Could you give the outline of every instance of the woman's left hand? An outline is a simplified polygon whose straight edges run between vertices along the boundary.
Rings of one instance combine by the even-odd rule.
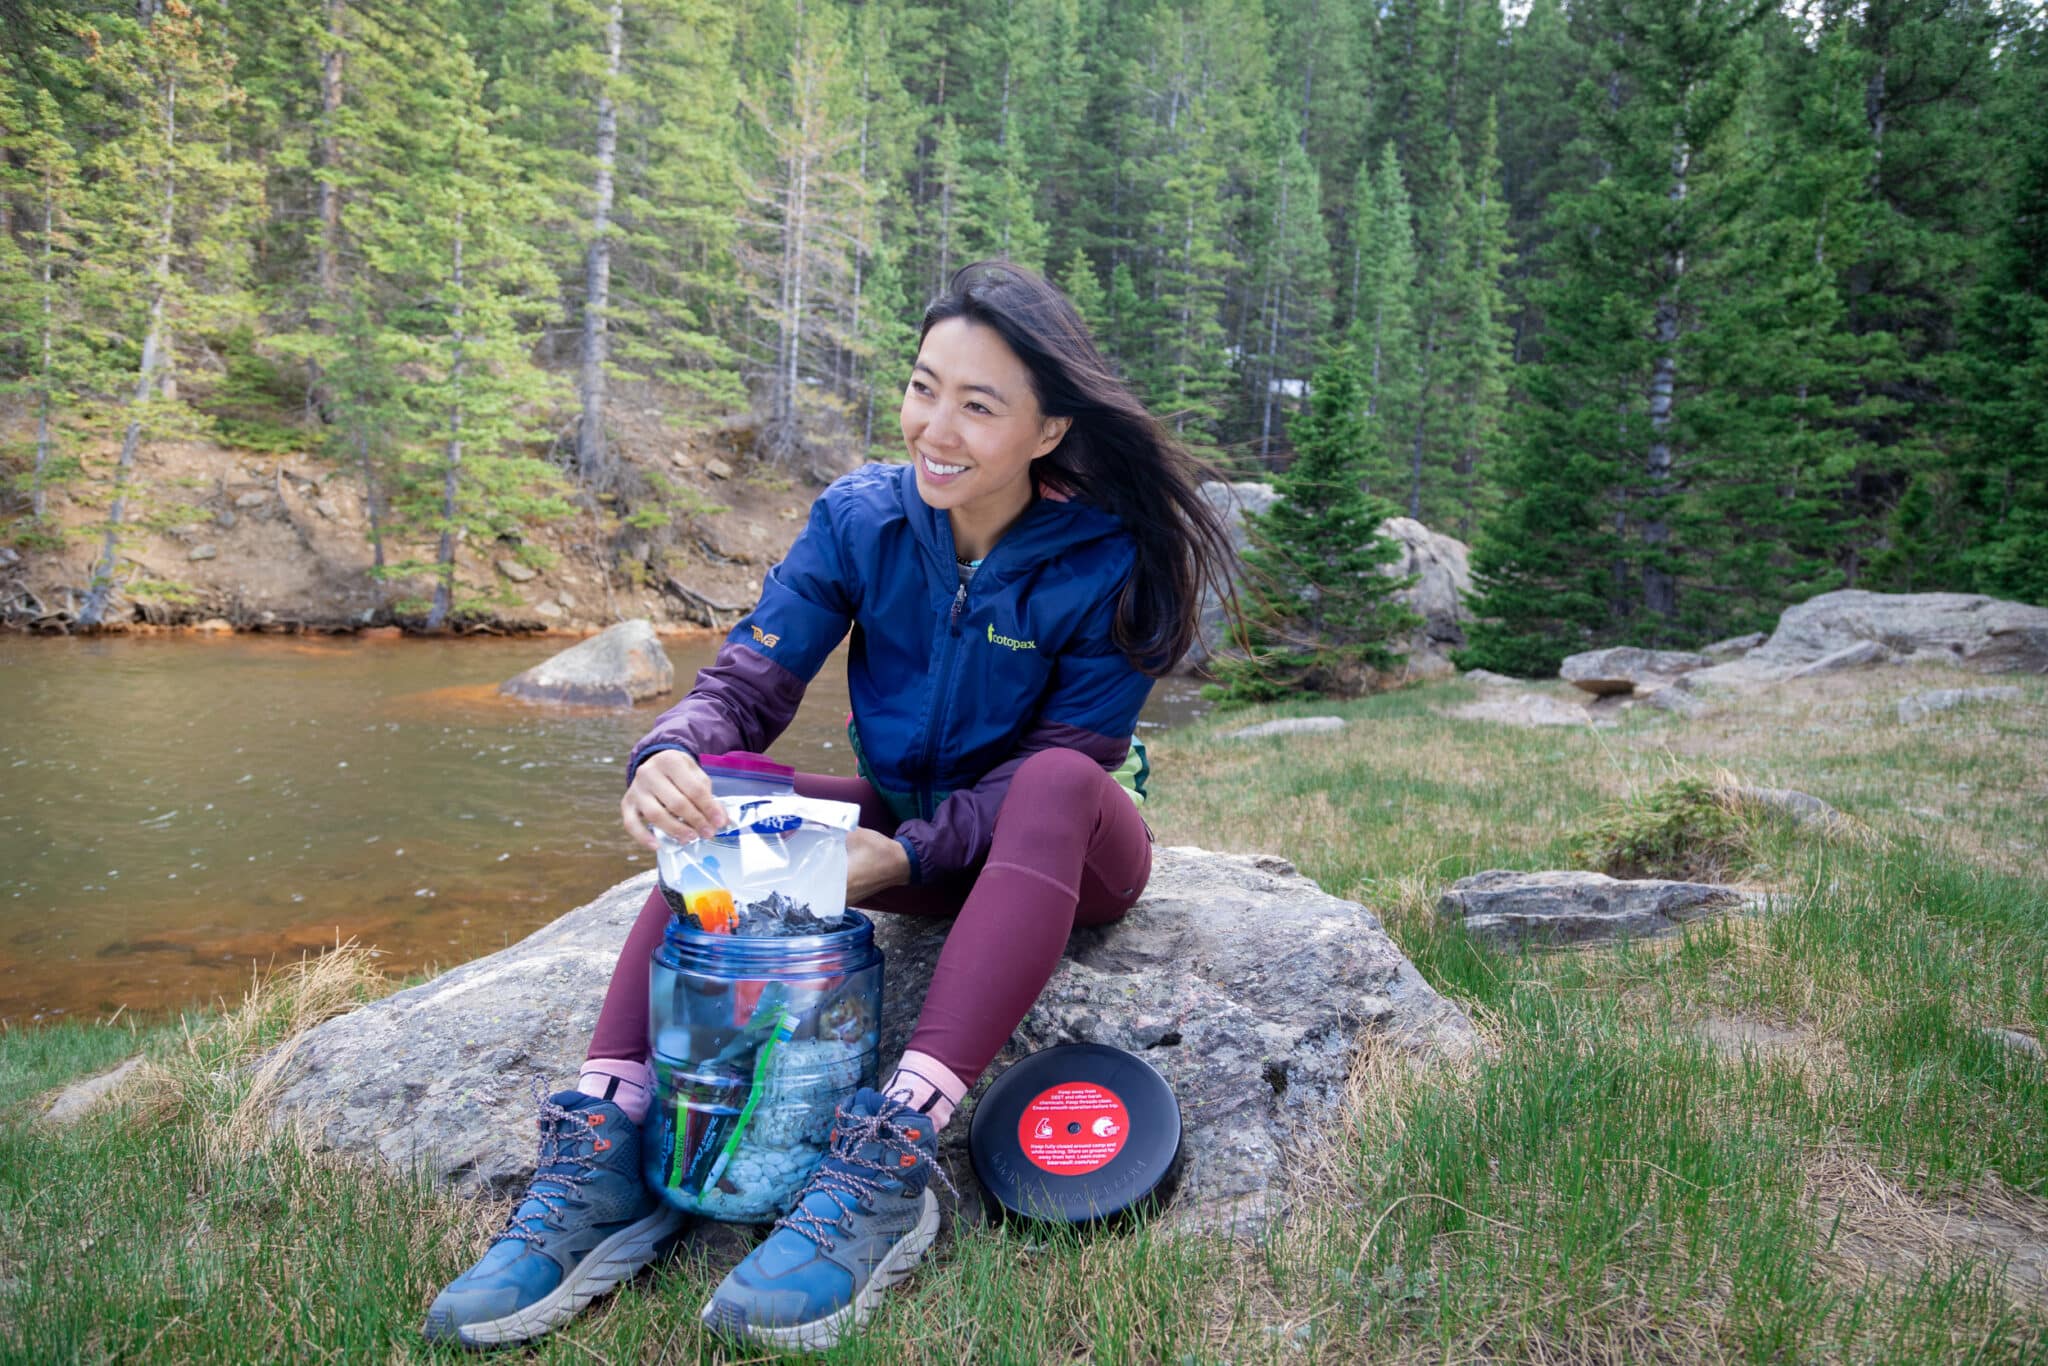
[[[869,895],[888,888],[908,884],[910,875],[909,857],[902,844],[873,830],[858,828],[848,834],[847,905],[856,907]]]

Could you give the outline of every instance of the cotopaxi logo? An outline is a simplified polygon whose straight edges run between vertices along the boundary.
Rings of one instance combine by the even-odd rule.
[[[1035,640],[1021,640],[996,633],[992,622],[988,627],[988,639],[991,644],[1000,645],[1013,651],[1036,650]]]

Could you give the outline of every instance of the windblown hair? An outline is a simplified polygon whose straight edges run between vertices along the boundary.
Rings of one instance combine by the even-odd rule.
[[[1222,478],[1187,451],[1135,396],[1099,351],[1082,319],[1065,295],[1032,270],[1004,261],[982,261],[961,268],[924,313],[919,342],[937,322],[959,317],[994,329],[1024,364],[1044,416],[1073,418],[1059,445],[1029,466],[1036,491],[1048,485],[1116,515],[1136,543],[1136,567],[1118,597],[1114,641],[1135,666],[1154,676],[1170,671],[1197,639],[1205,590],[1236,615],[1235,551],[1224,516],[1199,490],[1203,478]]]

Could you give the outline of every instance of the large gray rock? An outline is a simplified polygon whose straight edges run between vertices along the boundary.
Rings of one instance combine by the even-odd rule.
[[[1399,553],[1384,572],[1397,577],[1415,576],[1416,582],[1400,594],[1401,601],[1424,619],[1410,645],[1410,653],[1425,652],[1442,656],[1467,644],[1465,626],[1472,616],[1465,598],[1472,585],[1469,548],[1455,538],[1433,531],[1414,519],[1399,516],[1382,524],[1378,530],[1396,543]]]
[[[1871,667],[1893,661],[1896,657],[1892,651],[1881,643],[1873,640],[1862,640],[1833,651],[1816,660],[1793,669],[1783,677],[1788,681],[1808,677]]]
[[[652,623],[644,619],[621,622],[501,684],[500,693],[531,699],[601,706],[626,706],[644,698],[666,694],[674,689],[674,670],[660,644]],[[546,603],[535,608],[545,616]]]
[[[1439,914],[1461,920],[1472,935],[1504,946],[1528,942],[1564,944],[1610,939],[1619,936],[1641,938],[1670,933],[1686,921],[1741,907],[1745,898],[1735,889],[1719,885],[1658,880],[1619,880],[1600,873],[1581,871],[1524,872],[1492,869],[1460,880],[1440,899]]]
[[[1922,692],[1900,700],[1897,705],[1898,718],[1902,724],[1914,724],[1930,715],[1963,707],[1985,704],[2016,703],[2024,699],[2019,687],[1999,686],[1970,689],[1939,689]]]
[[[1464,1055],[1477,1043],[1470,1021],[1423,980],[1365,907],[1327,895],[1281,860],[1161,847],[1147,892],[1122,923],[1074,933],[1064,960],[989,1075],[1028,1052],[1059,1043],[1092,1040],[1141,1052],[1173,1085],[1185,1114],[1188,1164],[1172,1217],[1185,1226],[1260,1225],[1286,1177],[1288,1144],[1336,1122],[1355,1051],[1369,1037],[1420,1058]],[[273,1120],[298,1126],[317,1148],[371,1157],[463,1189],[521,1189],[534,1158],[532,1086],[563,1086],[575,1075],[623,937],[652,884],[652,873],[625,882],[514,946],[319,1026],[302,1037]],[[881,915],[877,934],[886,956],[885,1066],[908,1038],[947,929],[945,923]],[[963,1147],[971,1110],[947,1127],[947,1169],[972,1198],[972,1172]],[[972,1220],[979,1203],[969,1197],[959,1207]]]
[[[1882,658],[1866,650],[1854,657],[1841,653],[1867,644],[1882,648],[1886,658],[1912,663],[1942,662],[1977,672],[2048,673],[2048,608],[1959,593],[1891,594],[1846,590],[1818,596],[1786,610],[1769,640],[1748,654],[1695,675],[1696,681],[1749,685],[1781,681],[1821,661],[1857,658],[1868,664]]]
[[[1763,645],[1769,637],[1764,633],[1758,632],[1722,639],[1703,647],[1699,652],[1715,663],[1741,658]]]
[[[1722,797],[1736,804],[1758,808],[1786,817],[1800,827],[1837,832],[1850,830],[1854,825],[1842,812],[1823,800],[1798,790],[1755,786],[1735,785],[1719,788]]]
[[[1472,616],[1464,598],[1471,587],[1468,547],[1457,539],[1432,531],[1412,518],[1398,517],[1382,523],[1378,530],[1395,542],[1398,555],[1381,569],[1390,577],[1415,577],[1416,581],[1396,597],[1424,620],[1397,648],[1406,654],[1410,676],[1449,677],[1448,653],[1466,644],[1465,626]],[[1224,483],[1212,481],[1201,484],[1202,495],[1223,514],[1239,555],[1248,547],[1245,514],[1268,512],[1278,498],[1272,485],[1254,481]],[[1200,665],[1219,649],[1224,635],[1224,614],[1221,602],[1210,596],[1204,603],[1199,637],[1182,663],[1183,670]]]
[[[1599,696],[1633,693],[1639,689],[1661,686],[1686,673],[1706,667],[1712,662],[1704,655],[1687,652],[1653,650],[1634,647],[1614,647],[1575,654],[1563,659],[1559,676],[1582,690]]]

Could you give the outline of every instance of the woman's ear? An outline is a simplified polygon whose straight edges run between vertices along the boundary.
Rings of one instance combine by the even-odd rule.
[[[1039,458],[1051,452],[1063,440],[1073,421],[1072,416],[1061,416],[1044,418],[1041,425],[1041,439],[1039,448],[1033,453],[1032,459]]]

